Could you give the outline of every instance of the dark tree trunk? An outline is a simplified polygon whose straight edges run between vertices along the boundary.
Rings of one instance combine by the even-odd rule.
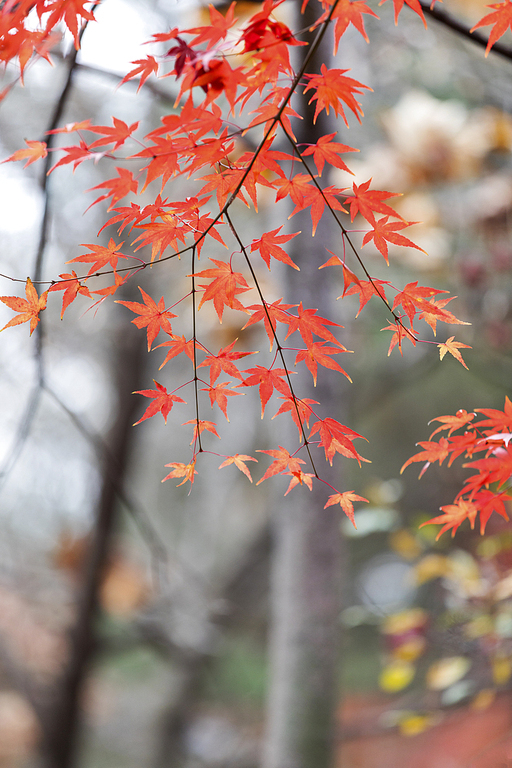
[[[103,457],[101,491],[89,546],[87,551],[77,598],[76,619],[69,633],[68,658],[62,675],[54,685],[46,715],[42,747],[44,765],[48,768],[71,768],[76,765],[78,741],[82,719],[81,704],[84,683],[95,653],[96,639],[96,626],[99,610],[99,593],[109,554],[116,521],[117,495],[122,487],[131,441],[130,431],[134,420],[134,410],[138,402],[131,392],[141,388],[144,359],[144,334],[123,323],[122,327],[118,327],[113,337],[114,354],[113,373],[118,400],[117,415],[106,441],[106,449]]]

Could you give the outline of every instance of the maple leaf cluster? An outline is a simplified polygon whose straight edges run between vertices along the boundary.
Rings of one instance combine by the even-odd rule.
[[[308,55],[296,71],[291,64],[290,49],[307,44],[278,17],[282,0],[265,0],[249,20],[240,23],[235,2],[223,13],[210,5],[210,24],[180,30],[176,28],[154,34],[149,43],[166,46],[165,54],[136,59],[120,85],[137,78],[139,91],[150,78],[173,77],[180,84],[174,111],[161,117],[161,124],[140,137],[138,121],[130,125],[113,116],[111,125],[95,125],[88,119],[51,130],[46,140],[30,140],[2,162],[24,161],[27,167],[57,151],[60,155],[48,173],[69,166],[75,171],[85,161],[116,160],[115,174],[90,190],[98,193],[92,205],[107,203],[108,217],[100,231],[115,229],[122,242],[110,237],[108,245],[86,244],[87,251],[68,261],[76,268],[59,276],[40,296],[30,279],[25,284],[26,299],[3,295],[0,300],[17,314],[4,328],[28,322],[32,334],[51,294],[62,291],[61,318],[78,296],[100,303],[115,295],[119,288],[148,265],[136,252],[149,247],[156,268],[170,272],[181,257],[189,259],[189,292],[171,307],[164,296],[156,300],[140,287],[142,301],[118,301],[136,315],[131,321],[146,334],[148,350],[166,349],[161,368],[183,354],[191,363],[192,377],[170,393],[163,382],[135,393],[151,400],[138,424],[160,413],[166,422],[171,411],[187,404],[177,391],[187,387],[195,390],[195,418],[184,422],[193,426],[190,461],[170,463],[168,476],[193,484],[199,455],[205,453],[206,440],[218,436],[216,424],[201,417],[198,392],[228,420],[228,399],[257,387],[263,416],[274,394],[282,401],[274,415],[290,415],[299,432],[300,447],[292,453],[282,447],[262,451],[274,459],[259,482],[279,474],[292,476],[288,489],[322,480],[312,464],[313,473],[302,469],[311,446],[320,448],[330,464],[337,454],[364,462],[353,442],[362,436],[329,416],[320,415],[317,400],[299,396],[292,383],[290,355],[296,368],[311,375],[315,386],[322,367],[349,376],[336,357],[348,351],[333,332],[342,327],[310,307],[265,299],[258,273],[277,262],[298,271],[286,245],[301,233],[286,233],[280,226],[248,242],[234,221],[235,200],[257,211],[262,190],[277,204],[284,199],[293,207],[290,216],[309,209],[313,235],[324,215],[335,217],[340,234],[340,250],[322,266],[342,267],[343,294],[359,296],[359,313],[373,296],[382,303],[392,333],[389,350],[422,341],[413,323],[421,319],[436,333],[438,323],[465,324],[446,308],[453,297],[440,296],[444,291],[410,282],[403,289],[369,273],[348,229],[357,217],[365,223],[360,248],[372,244],[388,264],[389,246],[422,249],[402,233],[415,222],[405,221],[389,203],[398,193],[371,188],[371,181],[339,187],[323,183],[331,167],[351,177],[351,170],[343,157],[358,150],[337,140],[336,130],[308,144],[299,144],[293,131],[299,116],[291,105],[293,94],[301,91],[314,109],[313,122],[324,112],[348,124],[351,116],[361,123],[364,97],[372,89],[348,75],[349,70],[321,67],[319,72],[308,72]],[[82,0],[5,0],[0,7],[0,59],[5,62],[17,58],[21,77],[30,60],[47,55],[59,25],[68,27],[77,48],[86,25],[94,20],[93,4]],[[240,330],[259,325],[269,340],[271,364],[241,368],[242,360],[256,351],[239,349],[236,338],[222,349],[210,349],[195,333],[195,314],[210,304],[221,324],[227,312],[240,318]],[[320,0],[317,44],[330,29],[335,53],[350,24],[368,41],[363,17],[379,18],[362,0]],[[494,23],[489,50],[507,27],[511,2],[504,2],[474,27]],[[353,519],[353,501],[364,501],[357,493],[333,489],[326,506],[337,504]],[[194,317],[188,337],[172,330],[178,304]],[[460,350],[468,346],[450,337],[438,345],[441,360],[448,352],[465,366]],[[246,463],[256,458],[239,453],[224,458],[221,468],[233,465],[253,481]],[[194,192],[182,200],[169,200],[170,182],[181,177]],[[53,147],[54,133],[77,137],[69,146]],[[151,185],[160,189],[152,202],[142,205],[139,197]],[[405,1],[424,21],[419,0]],[[352,269],[345,258],[346,245],[357,257]],[[94,289],[97,276],[112,280],[105,288]],[[199,270],[198,263],[205,248],[211,263]],[[28,25],[28,13],[34,10],[40,26]],[[393,0],[397,20],[404,0]],[[477,489],[468,503],[474,504],[484,491]],[[246,144],[247,132],[252,132],[253,145]],[[168,70],[160,75],[162,61]]]
[[[409,465],[416,462],[424,462],[420,474],[420,478],[432,463],[438,461],[440,465],[448,458],[448,467],[461,455],[470,460],[462,466],[475,471],[465,481],[453,504],[441,507],[442,515],[433,518],[422,525],[437,523],[443,525],[436,538],[451,529],[453,536],[462,523],[468,518],[472,529],[478,514],[480,515],[480,531],[483,535],[491,514],[495,512],[505,519],[509,519],[506,507],[507,500],[512,499],[510,480],[512,476],[512,402],[506,397],[503,411],[495,409],[477,409],[473,413],[460,409],[455,415],[442,416],[431,420],[441,422],[431,435],[428,441],[417,443],[423,450],[408,459],[402,467],[402,471]],[[447,434],[433,441],[433,436],[447,430]]]

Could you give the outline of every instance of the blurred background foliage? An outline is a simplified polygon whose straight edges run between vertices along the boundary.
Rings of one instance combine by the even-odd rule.
[[[343,343],[356,351],[347,367],[355,385],[339,384],[349,425],[370,440],[363,453],[372,462],[359,468],[347,462],[347,486],[371,501],[356,513],[357,530],[343,524],[349,562],[345,575],[344,641],[340,651],[340,767],[436,766],[449,752],[452,766],[499,766],[511,747],[512,599],[512,534],[504,521],[491,519],[485,539],[463,527],[454,540],[418,526],[454,498],[465,470],[432,466],[420,481],[411,467],[400,477],[400,467],[429,432],[427,423],[436,416],[482,407],[502,408],[512,375],[512,108],[511,63],[483,51],[430,19],[427,31],[406,8],[396,28],[390,6],[366,22],[371,44],[348,30],[335,62],[375,91],[363,97],[364,124],[339,129],[341,140],[362,150],[351,162],[357,184],[372,177],[376,188],[404,192],[395,207],[407,220],[419,222],[410,235],[427,253],[390,246],[390,269],[370,244],[362,251],[370,272],[400,287],[413,279],[455,293],[454,312],[472,325],[458,327],[458,338],[474,348],[466,354],[469,372],[451,358],[439,363],[436,348],[423,343],[387,357],[388,335],[379,331],[389,322],[380,304],[372,301],[358,318],[355,298],[339,301],[333,319],[345,325]],[[190,493],[161,482],[163,466],[187,446],[177,424],[152,419],[131,430],[121,493],[119,486],[101,593],[102,620],[94,626],[94,659],[80,712],[79,765],[85,768],[256,767],[260,747],[265,697],[269,538],[268,519],[284,488],[267,484],[257,491],[230,469],[209,471]],[[42,358],[34,358],[34,344],[22,326],[2,334],[0,461],[0,767],[38,765],[38,690],[55,684],[67,654],[66,633],[75,620],[85,558],[104,484],[105,446],[120,414],[125,377],[115,374],[115,361],[128,337],[126,309],[107,302],[87,313],[75,303],[61,324],[57,305],[46,312]],[[172,107],[176,93],[171,79],[149,82],[136,97],[136,81],[116,87],[150,35],[174,26],[207,23],[204,9],[187,2],[104,0],[86,33],[60,123],[88,118],[105,125],[112,114],[149,132]],[[93,242],[106,214],[104,202],[82,214],[94,197],[88,190],[105,179],[102,164],[82,164],[73,175],[61,167],[48,180],[50,224],[44,239],[43,279],[53,279],[78,252],[79,244]],[[42,235],[41,220],[45,194],[36,165],[25,170],[10,164],[0,166],[1,273],[23,277],[31,272]],[[43,138],[65,82],[70,41],[64,37],[50,65],[41,61],[28,68],[24,88],[16,87],[0,107],[0,155],[6,158],[28,138]],[[223,451],[252,452],[280,422],[246,420],[247,401],[230,400],[231,429],[222,431]],[[179,275],[145,271],[143,288],[181,298],[187,269]],[[139,356],[131,390],[148,387],[163,359],[161,351]],[[484,14],[482,2],[458,0],[449,9],[470,25]],[[284,273],[263,276],[268,296],[280,297]],[[157,375],[179,383],[183,375],[179,362]],[[229,315],[213,341],[221,346],[230,333]],[[272,204],[262,196],[262,216],[272,223]],[[247,233],[259,231],[261,224],[247,211]],[[345,187],[353,181],[341,171],[329,181]],[[143,404],[133,396],[134,420],[141,418]],[[12,294],[12,285],[2,279],[2,294]],[[252,330],[254,349],[264,341]],[[0,322],[7,322],[8,311],[0,306]],[[206,306],[202,311],[205,333],[209,322]],[[5,83],[17,76],[8,66]],[[184,193],[168,187],[169,198]]]

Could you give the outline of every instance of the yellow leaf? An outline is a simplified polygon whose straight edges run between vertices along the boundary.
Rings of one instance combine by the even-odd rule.
[[[414,665],[409,662],[401,660],[394,660],[384,667],[379,677],[379,684],[382,689],[389,693],[397,692],[407,687],[412,681],[416,671]]]

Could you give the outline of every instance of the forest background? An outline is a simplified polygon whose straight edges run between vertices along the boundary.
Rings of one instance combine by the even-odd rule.
[[[372,301],[356,322],[357,298],[337,303],[344,345],[359,351],[349,363],[355,386],[339,384],[345,422],[370,441],[362,452],[372,463],[345,467],[345,486],[370,501],[357,513],[357,532],[344,520],[349,563],[345,568],[342,622],[347,631],[339,651],[343,694],[375,690],[379,684],[390,698],[372,715],[374,732],[399,734],[410,745],[428,731],[430,739],[461,703],[483,713],[497,704],[496,692],[508,689],[512,612],[508,599],[511,537],[494,520],[480,542],[474,533],[459,532],[455,545],[419,525],[449,503],[461,485],[462,470],[433,469],[419,483],[411,470],[400,478],[400,468],[414,450],[414,442],[428,437],[427,421],[460,408],[500,407],[509,392],[511,339],[509,210],[512,202],[509,64],[431,20],[428,29],[406,8],[396,28],[391,7],[383,6],[379,23],[366,19],[371,46],[351,28],[346,33],[335,63],[375,91],[362,97],[365,115],[338,139],[362,151],[349,162],[357,182],[404,194],[395,209],[408,221],[421,221],[410,236],[428,255],[412,248],[390,248],[391,266],[382,277],[400,285],[415,279],[458,295],[456,316],[473,324],[457,328],[457,337],[474,349],[465,353],[467,372],[454,360],[439,362],[436,347],[418,345],[387,357],[389,338],[379,330],[390,320],[383,309]],[[254,489],[233,468],[207,470],[190,494],[169,482],[161,484],[163,463],[177,459],[177,446],[185,450],[189,439],[154,419],[117,433],[125,453],[122,475],[114,483],[116,532],[108,536],[100,622],[93,625],[94,666],[87,673],[85,698],[75,717],[80,721],[79,765],[257,765],[265,700],[269,514],[281,504],[286,485]],[[76,616],[76,595],[84,588],[83,561],[112,475],[104,439],[116,438],[117,417],[133,410],[132,424],[144,415],[140,399],[129,393],[148,388],[162,360],[129,340],[128,309],[107,302],[87,313],[73,304],[60,323],[60,300],[45,313],[44,357],[23,326],[3,333],[0,754],[6,765],[30,764],[37,752],[41,692],[60,673],[66,632]],[[24,88],[14,87],[0,107],[2,158],[22,148],[24,139],[43,136],[60,108],[59,124],[91,117],[95,124],[109,124],[112,114],[129,124],[141,119],[149,132],[177,97],[171,79],[148,80],[138,94],[136,80],[117,87],[133,61],[148,53],[140,46],[158,29],[192,27],[209,20],[198,7],[107,1],[95,11],[99,23],[88,26],[66,91],[71,39],[55,50],[53,68],[41,60],[27,69]],[[57,169],[42,190],[36,164],[24,172],[13,162],[1,166],[1,225],[3,274],[31,275],[40,248],[45,195],[50,205],[50,224],[44,233],[45,273],[54,278],[77,253],[77,244],[93,242],[106,217],[101,203],[82,214],[98,193],[84,191],[105,181],[101,164],[83,163],[72,177],[67,169]],[[253,454],[254,446],[272,438],[277,420],[244,419],[250,397],[229,399],[231,425],[221,450]],[[480,4],[457,4],[455,11],[470,27],[486,10]],[[261,276],[268,291],[281,296],[285,272]],[[266,230],[283,224],[273,220],[272,198],[259,200]],[[344,733],[354,741],[368,727],[363,713]],[[231,338],[229,320],[211,334],[221,348]],[[260,223],[246,213],[247,236],[258,237]],[[155,268],[146,280],[157,294],[161,278]],[[15,70],[7,68],[6,83],[15,80]],[[2,325],[13,317],[2,306]]]

